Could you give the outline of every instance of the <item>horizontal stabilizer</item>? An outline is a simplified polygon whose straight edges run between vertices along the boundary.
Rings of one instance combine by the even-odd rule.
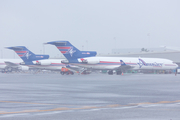
[[[16,64],[8,61],[4,61],[7,66],[16,67],[20,65],[18,64]]]

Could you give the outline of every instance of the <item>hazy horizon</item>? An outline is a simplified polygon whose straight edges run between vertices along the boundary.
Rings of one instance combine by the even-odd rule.
[[[179,47],[180,39],[180,19],[179,15],[180,7],[180,0],[135,0],[97,0],[99,1],[91,0],[85,0],[87,1],[79,0],[74,1],[72,0],[51,0],[53,1],[45,0],[18,0],[14,1],[10,0],[0,0],[0,17],[1,15],[0,24],[1,27],[0,32],[0,50],[1,58],[3,52],[3,58],[20,58],[11,50],[5,49],[5,47],[16,46],[25,46],[33,52],[37,54],[43,54],[43,48],[45,50],[45,54],[49,54],[51,57],[62,56],[62,55],[55,46],[50,45],[46,45],[43,47],[43,43],[52,41],[63,40],[67,40],[69,41],[80,50],[91,50],[96,51],[99,53],[111,53],[112,49],[125,48],[148,48],[159,47],[163,45],[177,47]]]

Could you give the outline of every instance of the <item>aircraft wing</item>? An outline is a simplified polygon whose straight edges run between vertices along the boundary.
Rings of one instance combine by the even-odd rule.
[[[115,69],[124,70],[128,70],[134,68],[131,66],[126,64],[121,60],[120,59],[121,65],[122,66],[120,66]]]
[[[122,66],[115,68],[117,69],[124,70],[128,70],[134,68],[132,66],[128,65],[124,66]]]
[[[19,65],[8,61],[4,61],[7,66],[12,67],[18,67]]]

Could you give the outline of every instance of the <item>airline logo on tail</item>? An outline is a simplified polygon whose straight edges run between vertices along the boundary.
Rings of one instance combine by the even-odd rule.
[[[149,66],[158,67],[162,67],[163,63],[155,63],[157,62],[151,63],[147,63],[141,59],[139,59],[139,63],[137,63],[139,66],[140,69],[142,66]]]
[[[67,55],[69,53],[71,56],[72,58],[73,54],[74,52],[75,54],[76,50],[73,50],[73,46],[68,52]]]
[[[32,55],[31,54],[30,55],[28,50],[24,56],[28,59],[30,59],[28,58]]]
[[[31,55],[32,54],[29,54],[29,51],[28,51],[15,51],[18,55],[20,57],[26,57],[28,60]]]
[[[57,46],[57,47],[61,52],[63,54],[70,54],[72,58],[73,54],[77,51],[72,49],[74,48],[72,47],[65,47]]]

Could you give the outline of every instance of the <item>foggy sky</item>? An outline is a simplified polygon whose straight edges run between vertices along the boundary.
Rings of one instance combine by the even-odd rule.
[[[18,46],[25,46],[35,53],[43,53],[43,43],[58,40],[67,40],[81,50],[91,50],[96,51],[99,53],[111,53],[111,50],[117,48],[143,48],[158,47],[162,45],[180,47],[180,0],[0,0],[0,59],[3,52],[3,58],[20,58],[11,50],[6,49],[3,47]],[[62,55],[55,46],[49,45],[44,45],[45,53],[53,57]]]

